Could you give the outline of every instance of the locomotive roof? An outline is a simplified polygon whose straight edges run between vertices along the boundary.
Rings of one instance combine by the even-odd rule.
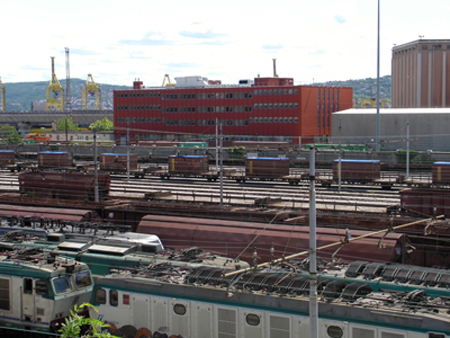
[[[122,271],[99,279],[96,284],[98,288],[107,287],[139,292],[145,294],[168,295],[172,298],[198,299],[204,302],[229,303],[230,306],[239,306],[239,304],[251,304],[252,307],[271,308],[286,312],[303,312],[307,315],[308,311],[310,279],[305,270],[301,273],[295,273],[291,270],[274,267],[256,272],[252,271],[233,277],[224,277],[227,269],[214,267],[186,267],[176,268],[161,265],[148,269]],[[448,309],[450,305],[448,286],[439,287],[441,294],[428,293],[433,287],[419,289],[415,284],[409,288],[389,289],[387,285],[375,287],[378,282],[371,283],[367,280],[352,278],[342,279],[348,269],[336,270],[319,275],[317,286],[321,316],[338,316],[343,319],[350,316],[353,320],[379,321],[392,324],[396,314],[401,315],[400,324],[410,326],[418,330],[426,330],[430,328],[447,331],[450,320]],[[405,324],[405,317],[411,323]]]

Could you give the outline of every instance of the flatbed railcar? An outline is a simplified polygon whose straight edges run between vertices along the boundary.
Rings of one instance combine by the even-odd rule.
[[[35,248],[31,249],[24,248],[0,253],[0,335],[4,336],[14,334],[18,336],[25,334],[37,337],[57,337],[61,335],[57,331],[62,323],[70,316],[70,311],[75,305],[79,306],[84,303],[89,302],[93,288],[93,280],[87,264],[65,257],[57,257]],[[86,311],[81,315],[88,316],[88,312]]]
[[[169,268],[165,271],[146,269],[123,271],[98,279],[93,294],[92,302],[98,309],[100,313],[91,312],[91,316],[99,317],[110,324],[110,332],[118,336],[139,337],[227,337],[231,338],[246,337],[289,338],[310,336],[310,281],[307,267],[289,262],[291,269],[276,266],[232,274],[228,270],[207,267],[193,268]],[[402,266],[392,269],[388,266],[357,263],[341,270],[332,266],[322,267],[318,275],[317,289],[318,315],[318,336],[325,338],[448,338],[450,333],[448,271],[418,271],[413,267]],[[409,271],[415,278],[407,279],[402,271]],[[389,279],[383,283],[384,270]],[[400,271],[398,278],[391,271]],[[412,281],[416,287],[407,284]],[[430,276],[423,279],[419,276]]]

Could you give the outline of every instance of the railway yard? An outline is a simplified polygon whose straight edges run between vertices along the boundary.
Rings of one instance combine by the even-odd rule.
[[[169,157],[167,162],[139,164],[137,159],[126,154],[101,154],[97,172],[93,161],[74,161],[63,152],[44,152],[38,161],[19,169],[9,166],[0,169],[0,211],[3,257],[10,259],[21,250],[43,250],[51,255],[67,255],[90,266],[92,272],[107,289],[115,283],[102,278],[110,273],[119,281],[136,273],[153,275],[156,271],[164,276],[161,263],[167,269],[167,261],[177,269],[198,268],[196,280],[220,284],[214,276],[224,273],[225,266],[235,270],[269,264],[308,252],[309,244],[310,177],[308,168],[291,168],[286,160],[275,158],[247,159],[243,165],[225,165],[221,174],[212,163],[197,155]],[[426,168],[415,169],[407,177],[402,169],[382,171],[379,161],[356,160],[333,163],[316,171],[315,186],[318,256],[321,261],[336,264],[359,264],[365,268],[377,264],[393,275],[390,266],[398,266],[397,277],[408,263],[407,273],[413,275],[425,270],[417,282],[423,288],[433,285],[441,289],[447,287],[448,271],[450,264],[450,239],[449,206],[450,163],[436,162]],[[259,275],[251,273],[237,279],[236,287],[252,294],[259,288],[253,278],[277,278],[273,272]],[[114,327],[110,332],[129,337],[154,337],[144,325]],[[319,293],[324,297],[341,292],[338,287],[356,288],[345,282],[326,279]],[[153,247],[142,242],[142,236],[156,236],[168,251],[144,253]],[[307,283],[304,276],[292,279],[286,290],[297,290],[296,283]],[[405,281],[392,277],[393,288],[402,289]],[[98,289],[91,301],[97,306],[102,306]],[[376,287],[375,282],[372,286],[360,285],[363,293]],[[219,261],[222,267],[199,267],[199,263],[215,265]],[[336,167],[341,165],[342,171],[338,180]],[[290,270],[297,264],[290,261],[286,263]],[[264,288],[275,288],[268,279]],[[105,309],[112,318],[114,309]],[[198,248],[206,251],[202,255]]]

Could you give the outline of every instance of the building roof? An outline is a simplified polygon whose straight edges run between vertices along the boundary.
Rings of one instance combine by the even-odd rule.
[[[401,114],[450,114],[450,108],[379,108],[380,114],[391,115],[396,114],[400,115]],[[333,113],[333,116],[340,115],[368,115],[377,113],[377,108],[352,108],[349,109]]]

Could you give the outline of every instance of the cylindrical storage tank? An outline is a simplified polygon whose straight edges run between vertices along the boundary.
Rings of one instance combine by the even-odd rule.
[[[12,150],[0,150],[0,166],[3,167],[10,165],[14,165],[15,163],[15,152]]]
[[[174,155],[169,157],[168,162],[169,169],[169,173],[174,174],[191,175],[195,175],[200,174],[209,170],[208,156],[202,155],[190,155],[178,156]]]
[[[133,154],[119,153],[102,153],[100,156],[100,170],[109,171],[118,171],[125,172],[128,168],[127,163],[129,157],[129,169],[133,171],[138,169],[138,155],[134,153]]]
[[[370,182],[377,179],[380,179],[381,175],[381,165],[379,160],[363,160],[341,159],[341,180],[351,182]],[[337,181],[339,178],[339,160],[333,160],[333,179]]]
[[[432,183],[435,184],[440,185],[438,184],[445,185],[450,184],[450,162],[434,162],[432,166]]]
[[[289,175],[289,158],[263,157],[254,157],[252,158],[247,158],[245,162],[245,167],[246,177],[257,178],[277,178]]]
[[[49,151],[38,152],[37,156],[38,162],[38,166],[40,169],[45,168],[62,168],[73,167],[73,154],[68,152]]]

